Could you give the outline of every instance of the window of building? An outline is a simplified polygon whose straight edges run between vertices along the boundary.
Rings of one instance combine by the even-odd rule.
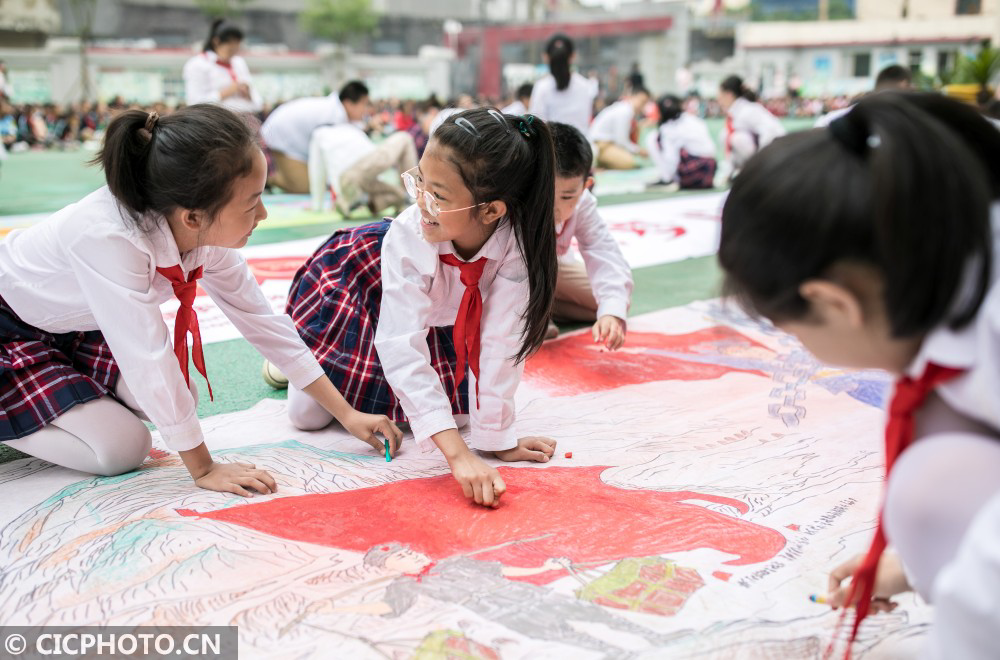
[[[957,59],[957,51],[951,50],[939,50],[937,54],[937,69],[938,73],[949,73],[954,69]]]
[[[921,70],[923,53],[919,50],[910,50],[908,53],[908,66],[912,73],[917,73]]]
[[[853,76],[857,78],[868,78],[871,74],[871,63],[872,57],[870,52],[866,52],[862,53],[855,53],[853,56]]]
[[[958,15],[976,15],[981,14],[981,0],[957,0],[955,13]]]

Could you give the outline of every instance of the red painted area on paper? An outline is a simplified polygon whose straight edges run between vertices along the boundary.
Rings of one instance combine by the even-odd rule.
[[[679,238],[687,233],[687,230],[683,227],[675,225],[665,225],[654,223],[650,223],[639,220],[612,222],[608,226],[611,231],[632,232],[642,238],[648,233],[656,235],[659,239],[672,240]]]
[[[567,557],[577,564],[612,562],[625,558],[654,556],[707,547],[736,557],[724,563],[744,566],[770,560],[785,546],[785,538],[775,530],[703,507],[695,501],[717,503],[747,514],[749,507],[741,500],[689,491],[627,490],[604,483],[599,477],[607,466],[575,468],[498,468],[509,489],[498,509],[487,509],[465,499],[451,475],[402,481],[376,487],[335,493],[278,498],[261,504],[247,504],[202,514],[188,510],[177,510],[183,516],[195,516],[248,527],[281,538],[364,552],[381,543],[400,542],[437,560],[469,552],[475,559],[500,561],[510,566],[537,567],[547,558]],[[542,585],[566,573],[552,571],[525,579]],[[479,552],[507,542],[506,547]]]
[[[548,342],[526,362],[525,379],[555,395],[572,395],[606,390],[634,384],[670,380],[692,381],[716,379],[728,373],[739,372],[770,377],[759,370],[741,369],[723,365],[683,360],[683,355],[702,356],[715,352],[714,345],[736,342],[746,346],[767,348],[731,328],[723,326],[713,326],[690,333],[673,335],[660,333],[628,332],[626,347],[614,352],[602,352],[600,344],[595,344],[589,332]],[[673,355],[663,355],[666,351]]]
[[[786,528],[792,531],[799,531],[800,527],[799,525],[795,524],[790,524],[786,526]]]
[[[152,448],[149,453],[149,458],[155,460],[160,459],[166,457],[170,455],[170,453],[156,448]]]
[[[292,280],[297,271],[307,260],[308,254],[299,256],[260,258],[251,258],[247,260],[248,266],[259,284],[268,279]]]
[[[715,571],[711,574],[717,579],[728,582],[732,576],[732,574],[727,572],[719,571]]]

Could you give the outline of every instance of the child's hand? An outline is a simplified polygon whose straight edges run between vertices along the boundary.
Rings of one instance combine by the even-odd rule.
[[[467,498],[474,499],[477,504],[493,507],[499,506],[500,497],[506,492],[506,486],[499,472],[470,451],[466,450],[454,458],[449,460],[452,473],[461,486],[464,494]]]
[[[622,346],[625,342],[626,326],[623,320],[611,315],[603,315],[593,326],[592,331],[595,343],[604,343],[608,350],[616,350]]]
[[[402,433],[393,421],[384,415],[367,414],[354,410],[345,417],[342,423],[345,429],[353,435],[371,446],[379,453],[384,453],[385,444],[374,435],[379,432],[390,444],[390,456],[394,456],[400,445],[402,438]]]
[[[886,551],[880,559],[876,575],[871,607],[871,612],[890,612],[898,605],[888,599],[893,596],[911,590],[898,555]],[[858,555],[833,570],[829,577],[827,600],[834,610],[845,605],[850,589],[850,583],[843,585],[844,581],[851,577],[863,559],[863,555]]]
[[[264,494],[276,493],[277,487],[276,482],[267,471],[256,469],[253,464],[239,462],[227,463],[213,462],[207,472],[195,480],[196,485],[206,489],[221,492],[228,492],[248,497],[254,496],[248,489]]]
[[[518,446],[512,449],[494,452],[495,456],[501,460],[510,462],[515,461],[527,460],[539,462],[548,462],[554,453],[556,445],[556,441],[552,439],[543,437],[528,436],[518,439]]]

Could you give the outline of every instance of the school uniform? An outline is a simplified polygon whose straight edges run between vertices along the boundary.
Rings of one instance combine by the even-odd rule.
[[[309,184],[307,163],[309,158],[309,145],[314,131],[321,126],[346,124],[350,120],[336,92],[325,97],[306,97],[282,103],[269,114],[261,128],[261,137],[274,164],[274,172],[269,172],[269,182],[290,193],[304,193],[309,191]]]
[[[726,117],[725,140],[726,150],[736,169],[740,169],[752,155],[778,137],[785,135],[786,131],[778,119],[760,103],[752,102],[744,98],[737,98],[730,107]]]
[[[620,249],[598,211],[596,197],[589,191],[584,191],[571,216],[561,225],[556,225],[559,266],[553,315],[557,320],[594,321],[609,314],[625,321],[630,303],[633,281],[631,270]],[[584,262],[583,266],[567,255],[575,238]]]
[[[0,245],[0,385],[0,440],[20,439],[38,430],[74,406],[114,392],[119,376],[123,377],[142,411],[158,428],[167,446],[178,451],[193,449],[204,439],[187,379],[186,338],[180,351],[175,351],[174,330],[166,327],[159,306],[176,295],[193,299],[196,280],[248,340],[302,388],[321,377],[322,369],[302,342],[287,316],[274,314],[238,251],[219,247],[201,247],[181,255],[165,220],[147,217],[142,220],[152,229],[144,233],[125,217],[107,186],[74,203],[40,224],[13,232]],[[197,366],[200,356],[200,341],[197,337],[192,350]],[[183,304],[177,318],[187,314]],[[183,366],[177,354],[184,352]]]
[[[647,136],[647,149],[652,159],[657,166],[662,181],[666,182],[677,181],[682,189],[703,189],[712,187],[717,164],[715,158],[716,148],[704,120],[684,111],[678,118],[662,123],[657,131]]]
[[[597,146],[597,153],[596,157],[598,166],[607,167],[611,169],[630,169],[636,167],[635,156],[641,148],[632,139],[635,111],[631,102],[623,100],[615,103],[599,112],[590,127],[588,135],[589,140]]]
[[[200,103],[218,103],[236,112],[250,114],[259,112],[262,107],[262,98],[253,85],[251,73],[243,57],[236,55],[231,57],[228,63],[219,62],[216,52],[209,50],[190,58],[183,68],[183,77],[185,84],[185,102],[189,105]],[[235,95],[221,99],[221,91],[235,82],[244,83],[249,86],[251,98]]]
[[[451,242],[431,243],[422,238],[420,208],[412,205],[396,218],[336,232],[295,275],[286,309],[329,377],[350,404],[362,412],[387,415],[396,422],[408,422],[418,444],[427,444],[435,433],[458,427],[454,415],[470,414],[473,448],[494,451],[516,447],[514,396],[524,367],[510,359],[519,351],[522,316],[529,294],[527,271],[509,223],[501,223],[474,258],[465,263],[456,256]],[[445,260],[483,268],[478,283],[468,274],[470,300],[478,289],[482,298],[479,334],[468,330],[456,347],[453,328],[460,311],[467,313],[462,268]],[[477,335],[481,351],[465,350]],[[458,364],[463,356],[468,367]]]
[[[547,122],[560,122],[573,126],[586,136],[593,114],[593,105],[598,93],[599,86],[598,81],[586,78],[574,71],[566,88],[559,91],[555,78],[550,74],[542,78],[534,84],[529,104],[529,113]]]

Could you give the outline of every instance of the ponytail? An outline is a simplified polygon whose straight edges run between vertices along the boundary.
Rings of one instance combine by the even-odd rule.
[[[514,358],[520,363],[542,344],[549,320],[554,296],[557,270],[554,221],[555,158],[550,130],[544,122],[533,116],[504,115],[491,108],[480,108],[452,114],[434,133],[432,139],[450,151],[449,157],[477,204],[503,200],[507,208],[506,222],[510,222],[528,274],[529,297],[523,317],[522,345]]]
[[[209,104],[197,104],[176,111],[165,117],[139,110],[124,111],[109,123],[101,149],[90,163],[102,166],[110,191],[123,211],[141,231],[149,231],[165,216],[178,208],[204,211],[211,221],[229,201],[235,181],[252,171],[259,149],[254,133],[240,116],[220,106]]]
[[[731,93],[737,98],[745,98],[752,101],[756,101],[756,95],[750,89],[746,87],[742,78],[736,75],[730,75],[720,83],[720,89]]]
[[[683,111],[682,102],[679,97],[669,94],[660,97],[657,101],[657,106],[659,114],[659,125],[678,119],[681,115]]]
[[[780,138],[751,159],[735,182],[723,210],[719,260],[725,272],[725,288],[750,311],[779,322],[804,319],[811,309],[797,290],[804,281],[826,276],[831,265],[851,260],[877,268],[884,282],[883,300],[893,338],[916,337],[944,323],[957,330],[974,319],[989,286],[992,263],[991,205],[1000,195],[1000,167],[994,154],[1000,153],[1000,134],[972,108],[935,94],[884,92],[866,98],[827,129],[817,129]]]
[[[564,34],[556,34],[551,37],[546,46],[546,54],[548,55],[550,71],[556,81],[558,91],[564,90],[568,87],[571,78],[570,59],[574,52],[574,45],[572,40]]]

